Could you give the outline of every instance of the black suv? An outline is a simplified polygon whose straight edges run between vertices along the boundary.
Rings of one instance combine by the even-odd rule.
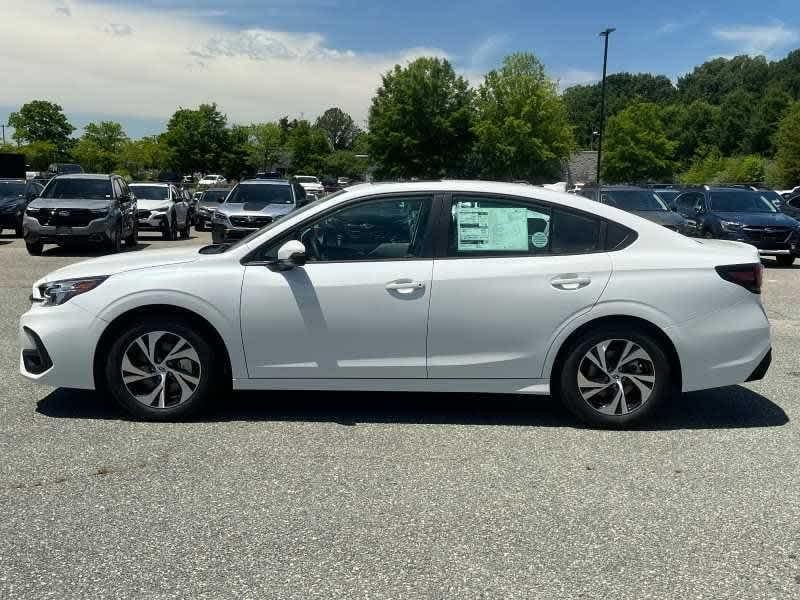
[[[612,206],[654,222],[674,231],[685,234],[687,225],[686,220],[676,213],[672,212],[660,196],[650,189],[632,186],[602,186],[600,196],[600,202]],[[587,188],[581,191],[580,194],[590,199],[596,199],[596,189]]]
[[[675,210],[686,218],[689,234],[698,237],[722,239],[745,242],[756,247],[762,256],[774,256],[781,266],[790,266],[800,254],[800,222],[781,212],[762,192],[744,188],[706,186],[701,189],[686,191],[675,200]]]
[[[4,229],[14,229],[16,236],[22,236],[23,232],[22,222],[25,209],[28,203],[39,196],[43,188],[41,184],[23,179],[0,179],[0,234]]]
[[[123,178],[116,175],[94,174],[60,175],[51,179],[39,197],[28,204],[23,221],[23,233],[28,252],[33,255],[41,255],[44,243],[63,245],[74,242],[89,242],[102,244],[111,252],[120,252],[122,241],[129,247],[137,246],[136,200]]]

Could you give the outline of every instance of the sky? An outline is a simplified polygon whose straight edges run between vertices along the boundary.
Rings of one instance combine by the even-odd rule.
[[[233,124],[273,120],[285,115],[313,119],[330,106],[340,106],[364,126],[370,102],[384,72],[422,55],[446,56],[458,71],[476,84],[511,51],[535,52],[561,88],[599,80],[602,68],[602,42],[597,33],[609,26],[617,29],[610,39],[609,72],[648,72],[665,74],[674,80],[709,58],[747,54],[777,59],[800,45],[800,0],[715,0],[675,1],[575,0],[568,2],[509,0],[444,2],[433,0],[374,1],[337,0],[2,0],[0,27],[0,72],[6,81],[0,88],[0,120],[30,99],[47,99],[59,103],[78,130],[92,120],[117,120],[132,137],[159,133],[177,107],[192,107],[214,100]]]

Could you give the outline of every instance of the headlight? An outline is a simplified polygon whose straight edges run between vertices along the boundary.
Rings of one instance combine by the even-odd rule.
[[[729,232],[736,232],[740,230],[743,226],[741,223],[732,221],[724,221],[724,220],[719,222],[723,230]]]
[[[57,306],[63,304],[72,298],[76,296],[90,291],[98,286],[107,279],[107,276],[92,277],[71,279],[50,282],[40,285],[38,289],[41,298],[42,306]]]
[[[217,221],[223,223],[228,223],[228,219],[227,215],[219,211],[215,211],[213,217],[214,221]]]
[[[26,214],[33,215],[40,213],[40,209],[36,207],[32,207],[28,206],[26,210]]]

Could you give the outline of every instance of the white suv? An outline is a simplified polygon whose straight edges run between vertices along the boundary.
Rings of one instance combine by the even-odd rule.
[[[769,324],[759,296],[762,269],[756,248],[738,242],[691,239],[629,213],[579,197],[525,185],[456,181],[357,186],[301,208],[236,243],[158,252],[147,251],[90,260],[58,270],[33,284],[32,307],[20,320],[21,374],[45,385],[107,390],[132,416],[156,420],[179,418],[220,397],[214,390],[221,385],[242,389],[385,390],[551,394],[561,398],[576,415],[598,426],[626,426],[645,418],[674,393],[736,384],[763,377],[771,358]]]

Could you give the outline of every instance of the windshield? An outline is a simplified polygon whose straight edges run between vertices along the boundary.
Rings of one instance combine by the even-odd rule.
[[[297,182],[302,183],[319,183],[318,179],[316,177],[312,176],[296,176],[295,178]]]
[[[109,179],[66,179],[54,178],[46,187],[41,195],[44,198],[69,199],[108,199],[112,197],[111,183]]]
[[[675,199],[681,192],[677,190],[660,190],[655,193],[667,204],[671,204]]]
[[[740,212],[773,213],[778,212],[777,208],[760,192],[738,191],[726,191],[724,192],[712,192],[710,198],[710,210],[713,212]]]
[[[168,193],[168,188],[164,186],[132,185],[129,186],[137,199],[154,200],[167,200],[169,196]]]
[[[207,203],[215,202],[219,203],[223,203],[228,194],[230,190],[213,190],[211,191],[205,191],[200,198],[200,202]]]
[[[341,190],[322,198],[320,198],[305,205],[291,212],[290,215],[293,218],[304,213],[309,210],[318,206],[322,203],[327,202],[345,193],[347,190]],[[242,246],[255,237],[279,224],[283,224],[284,220],[278,219],[260,229],[255,231],[231,245],[225,248],[225,252]]]
[[[239,203],[253,205],[282,204],[294,204],[289,185],[255,184],[240,184],[234,188],[228,197],[226,203],[230,204]]]
[[[8,197],[23,196],[25,193],[26,184],[21,182],[0,181],[0,197]]]
[[[606,191],[602,193],[601,198],[603,203],[625,210],[634,211],[665,211],[669,210],[659,196],[653,192],[642,190],[627,190],[621,191]]]
[[[771,202],[775,205],[780,205],[784,201],[782,197],[777,192],[773,191],[768,191],[760,191],[759,194]]]

